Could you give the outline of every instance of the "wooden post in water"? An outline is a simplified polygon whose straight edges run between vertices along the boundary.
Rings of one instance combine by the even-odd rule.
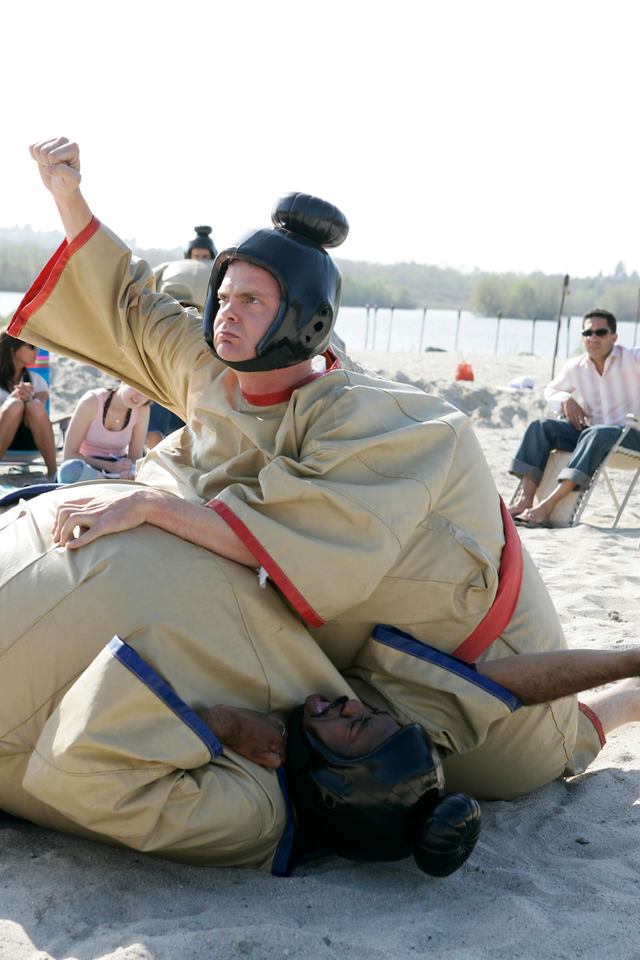
[[[378,305],[376,304],[373,308],[373,319],[372,340],[372,344],[371,349],[375,350],[376,335],[377,329],[377,319]]]
[[[454,352],[456,352],[458,348],[458,341],[460,325],[461,317],[461,309],[458,309],[457,314],[456,328],[454,344]]]
[[[387,352],[390,352],[391,344],[391,339],[394,316],[395,306],[391,304],[390,311],[390,316],[388,332],[387,343]]]
[[[638,325],[640,321],[640,288],[638,294],[638,300],[634,330],[633,347],[635,347],[637,339]]]
[[[569,357],[570,341],[570,332],[572,317],[568,315],[567,319],[566,340],[566,349],[565,353],[566,357]]]
[[[419,348],[419,353],[423,352],[424,342],[424,337],[426,322],[427,308],[426,306],[422,308],[422,317],[420,337]]]
[[[569,290],[569,275],[564,276],[560,303],[557,318],[556,334],[551,374],[551,379],[553,379],[555,372],[555,368],[559,345],[560,330],[565,300]]]
[[[365,326],[364,349],[368,349],[369,330],[370,310],[370,305],[366,303],[366,315]]]
[[[502,313],[499,311],[497,314],[497,319],[495,340],[494,347],[494,353],[497,357],[498,351],[499,336],[500,330],[500,326],[502,318]]]
[[[530,354],[534,356],[535,334],[537,318],[535,314],[532,319],[532,328],[531,341]]]

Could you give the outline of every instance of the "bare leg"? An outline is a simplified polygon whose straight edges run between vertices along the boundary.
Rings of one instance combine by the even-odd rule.
[[[155,431],[149,431],[146,436],[146,445],[147,449],[151,449],[157,445],[163,438],[162,432]]]
[[[519,515],[533,507],[535,493],[538,486],[530,476],[523,476],[521,479],[521,491],[516,502],[509,506],[509,511],[514,517]]]
[[[549,702],[569,695],[581,693],[615,681],[626,681],[625,685],[614,688],[625,692],[624,699],[630,701],[626,706],[616,705],[614,710],[632,712],[625,721],[640,719],[640,648],[620,651],[592,650],[560,650],[514,656],[478,662],[476,666],[477,672],[492,679],[514,693],[525,704]],[[594,693],[594,697],[600,697],[601,693]],[[582,698],[589,707],[590,702]],[[608,695],[613,691],[604,691]]]
[[[617,683],[613,686],[601,691],[591,691],[580,695],[580,700],[596,713],[603,727],[605,735],[619,727],[632,722],[640,722],[640,678],[632,678]]]
[[[0,457],[3,457],[9,445],[12,441],[23,419],[25,410],[25,406],[23,402],[15,398],[8,398],[0,409]]]
[[[37,400],[32,400],[26,404],[25,425],[30,429],[37,447],[44,459],[47,467],[48,479],[53,480],[57,470],[55,443],[51,422],[44,406]]]
[[[533,523],[544,523],[548,520],[558,503],[576,488],[576,484],[571,480],[566,479],[560,481],[553,493],[540,502],[537,506],[526,509],[522,514],[524,519]]]

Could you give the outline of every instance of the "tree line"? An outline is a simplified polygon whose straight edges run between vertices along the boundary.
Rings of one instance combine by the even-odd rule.
[[[342,303],[346,306],[376,305],[380,307],[467,309],[484,316],[553,319],[557,314],[563,279],[561,275],[470,272],[414,263],[383,264],[338,259],[343,278]],[[638,312],[640,277],[636,271],[628,275],[623,264],[619,262],[613,274],[572,279],[564,313],[579,316],[596,305],[611,310],[620,321],[634,321]],[[57,233],[40,234],[28,228],[0,231],[0,290],[22,291],[28,289],[63,237]],[[178,259],[184,254],[182,249],[143,249],[132,244],[133,251],[154,266],[166,260]]]

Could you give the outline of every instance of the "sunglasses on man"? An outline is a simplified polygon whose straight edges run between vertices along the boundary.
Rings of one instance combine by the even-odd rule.
[[[600,338],[604,337],[611,332],[608,328],[600,328],[594,329],[588,328],[581,331],[582,338],[587,338],[592,336],[596,336]]]

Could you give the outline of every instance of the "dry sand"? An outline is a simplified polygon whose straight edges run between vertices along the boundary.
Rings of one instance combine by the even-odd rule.
[[[477,849],[466,865],[447,880],[429,880],[410,862],[363,866],[333,859],[301,869],[289,880],[247,871],[191,868],[58,835],[25,825],[0,820],[0,960],[44,958],[88,960],[193,960],[239,958],[305,960],[402,960],[424,957],[433,960],[506,960],[586,957],[601,960],[636,960],[640,954],[640,805],[640,724],[613,735],[590,772],[571,782],[557,782],[514,803],[483,803],[484,828]],[[522,530],[521,535],[548,584],[571,645],[621,649],[636,642],[639,617],[638,545],[640,512],[630,508],[617,532],[606,527],[612,515],[605,495],[594,500],[577,529]],[[550,374],[550,361],[526,356],[510,358],[468,357],[476,376],[474,383],[454,383],[456,360],[451,354],[358,354],[359,362],[443,395],[470,414],[502,495],[509,496],[515,483],[506,470],[526,422],[542,410],[542,389]],[[54,412],[68,412],[84,389],[104,381],[100,373],[57,359],[54,369]],[[537,388],[513,392],[503,387],[514,377],[533,376]]]

